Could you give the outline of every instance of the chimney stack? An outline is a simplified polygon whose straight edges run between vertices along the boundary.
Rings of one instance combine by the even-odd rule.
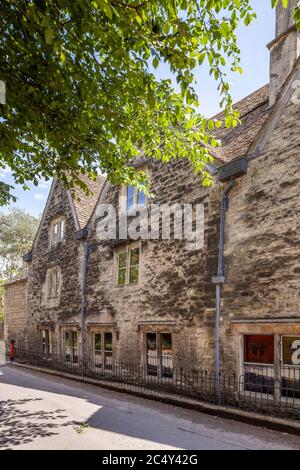
[[[284,8],[281,0],[280,0],[276,8],[276,37],[268,46],[270,53],[270,106],[273,106],[284,84],[291,73],[296,62],[300,54],[300,31],[296,29],[293,16],[296,6],[300,6],[300,0],[289,0],[289,4],[287,8]]]

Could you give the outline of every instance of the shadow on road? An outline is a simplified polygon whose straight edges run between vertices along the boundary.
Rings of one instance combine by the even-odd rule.
[[[273,448],[285,446],[295,448],[300,448],[299,438],[268,431],[245,424],[234,422],[171,406],[115,392],[111,392],[92,385],[78,383],[72,380],[55,377],[42,373],[21,369],[15,366],[5,366],[0,368],[0,383],[62,396],[56,401],[63,404],[66,396],[82,399],[82,413],[85,408],[85,403],[95,405],[99,408],[91,414],[87,411],[86,418],[88,427],[112,433],[116,436],[127,436],[176,448],[189,450],[205,448],[233,449]],[[43,404],[46,398],[34,398],[21,400],[6,400],[0,403],[0,448],[18,445],[31,442],[37,438],[59,434],[62,426],[84,424],[73,421],[67,422],[66,410],[43,411]],[[31,406],[30,401],[40,401],[40,406]],[[26,410],[26,404],[30,411]]]
[[[38,438],[48,437],[58,433],[58,428],[62,425],[62,421],[64,425],[74,425],[74,422],[68,423],[64,422],[67,416],[63,414],[64,410],[58,409],[50,412],[42,410],[43,404],[41,403],[41,409],[35,413],[22,408],[32,404],[34,402],[43,402],[43,399],[35,398],[33,399],[23,399],[15,400],[11,399],[0,401],[0,449],[8,449],[15,446],[31,442]]]

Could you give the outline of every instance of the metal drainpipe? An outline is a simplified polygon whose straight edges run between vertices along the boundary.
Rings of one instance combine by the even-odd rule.
[[[225,237],[225,231],[226,213],[228,209],[228,194],[234,186],[235,182],[234,180],[231,180],[227,188],[223,191],[221,199],[220,218],[220,233],[219,246],[218,265],[218,269],[217,276],[213,278],[213,282],[216,286],[216,306],[215,329],[215,359],[216,381],[216,385],[217,397],[220,402],[221,397],[220,382],[221,363],[220,356],[220,328],[221,306],[221,287],[225,281],[224,255]]]
[[[82,287],[81,305],[80,314],[80,339],[81,337],[80,346],[80,356],[83,367],[84,355],[84,349],[85,317],[85,309],[86,295],[87,273],[89,250],[88,242],[84,241],[83,244],[83,262]]]

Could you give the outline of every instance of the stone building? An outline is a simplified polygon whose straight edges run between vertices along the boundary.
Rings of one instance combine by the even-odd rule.
[[[210,189],[204,188],[186,160],[174,161],[167,165],[143,159],[138,163],[149,175],[152,194],[151,204],[198,204],[204,207],[204,239],[200,248],[187,249],[186,241],[173,236],[169,239],[136,239],[100,240],[97,231],[102,219],[98,209],[104,204],[112,204],[122,216],[117,219],[117,229],[123,230],[124,213],[131,221],[133,210],[142,210],[150,204],[145,195],[132,187],[124,188],[113,186],[102,177],[92,184],[93,196],[81,195],[81,201],[74,201],[58,181],[54,181],[32,251],[26,257],[29,266],[27,289],[26,329],[20,334],[10,327],[11,316],[6,316],[8,338],[14,334],[16,339],[48,356],[57,354],[67,362],[77,364],[82,355],[99,367],[110,368],[113,361],[144,364],[149,374],[168,377],[176,367],[214,367],[216,358],[216,311],[220,317],[220,363],[228,370],[243,374],[249,365],[263,364],[269,367],[275,376],[281,375],[281,366],[300,365],[300,247],[299,197],[300,111],[300,37],[292,22],[292,5],[286,10],[279,5],[277,9],[276,38],[270,45],[270,83],[235,105],[241,114],[242,125],[232,130],[220,129],[217,134],[223,145],[210,169],[214,176],[214,183]],[[6,285],[6,298],[10,296],[11,287]],[[225,238],[224,257],[222,247],[223,229]]]

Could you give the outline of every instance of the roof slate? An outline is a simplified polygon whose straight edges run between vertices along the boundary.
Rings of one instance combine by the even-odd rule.
[[[104,176],[99,175],[95,180],[91,180],[84,176],[79,178],[85,182],[91,194],[87,195],[83,190],[78,187],[74,189],[73,201],[77,216],[80,229],[84,228],[87,224],[92,213],[96,205],[101,192],[106,180]]]
[[[240,114],[241,124],[233,129],[229,129],[222,127],[215,132],[216,138],[222,140],[222,147],[211,149],[212,155],[223,163],[236,159],[246,154],[265,122],[270,112],[269,105],[269,86],[266,85],[238,102],[234,105],[234,109],[238,110]],[[90,180],[86,177],[81,178],[86,184],[91,192],[88,196],[79,188],[74,190],[75,196],[73,199],[79,225],[81,229],[86,226],[96,205],[105,182],[106,178],[99,175],[95,181]],[[212,118],[222,120],[224,113],[219,113]]]
[[[222,162],[226,163],[245,155],[261,129],[263,126],[270,112],[269,103],[269,86],[266,85],[235,104],[234,109],[239,111],[240,115],[241,124],[231,130],[224,127],[217,130],[215,134],[216,138],[221,140],[222,144],[222,147],[217,149],[218,157]],[[214,119],[222,119],[223,113],[214,116]]]

